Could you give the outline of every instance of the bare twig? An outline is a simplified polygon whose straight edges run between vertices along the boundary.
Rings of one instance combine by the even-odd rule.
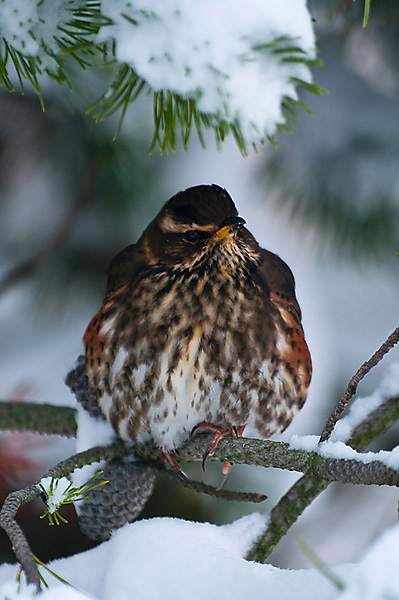
[[[219,489],[200,481],[195,480],[188,478],[185,479],[180,477],[178,473],[170,470],[166,470],[161,464],[159,471],[163,475],[186,488],[191,489],[199,493],[204,493],[210,496],[231,501],[260,503],[267,499],[267,496],[259,493],[244,492],[240,492],[223,489]]]
[[[399,327],[397,327],[388,337],[378,350],[364,363],[360,367],[350,380],[346,390],[340,401],[328,419],[320,437],[320,442],[326,441],[330,436],[337,422],[351,399],[356,393],[359,383],[369,372],[373,368],[381,361],[385,354],[391,350],[395,344],[399,342]]]
[[[23,568],[28,584],[34,585],[40,591],[40,575],[35,561],[28,543],[22,530],[16,521],[15,516],[19,508],[24,504],[38,497],[40,492],[36,485],[32,485],[20,490],[19,490],[8,495],[0,512],[0,525],[5,531],[10,539],[15,556]]]

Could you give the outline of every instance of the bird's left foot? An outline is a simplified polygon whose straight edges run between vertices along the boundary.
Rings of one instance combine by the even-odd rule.
[[[162,461],[169,463],[169,464],[172,469],[177,475],[178,477],[184,481],[186,481],[189,479],[188,477],[183,471],[180,466],[177,462],[171,455],[168,451],[164,450],[161,448],[159,448],[159,454]]]
[[[214,436],[203,456],[202,461],[202,467],[205,472],[205,463],[208,456],[213,456],[220,440],[226,437],[241,437],[245,428],[245,425],[241,426],[230,426],[225,428],[213,424],[209,422],[203,422],[192,429],[192,434],[198,430],[209,430],[214,432]],[[223,485],[228,474],[231,468],[231,463],[225,461],[222,471],[224,476]]]

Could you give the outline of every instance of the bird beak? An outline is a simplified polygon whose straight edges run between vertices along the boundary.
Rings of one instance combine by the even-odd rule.
[[[234,217],[229,217],[225,219],[222,223],[220,228],[216,231],[215,235],[218,242],[231,235],[235,235],[239,230],[246,222],[243,218],[236,216]]]

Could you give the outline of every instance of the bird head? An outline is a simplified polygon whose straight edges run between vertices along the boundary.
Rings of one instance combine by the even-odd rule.
[[[156,217],[149,225],[139,240],[139,244],[149,263],[154,264],[164,263],[177,268],[193,269],[205,264],[227,269],[257,253],[258,245],[250,233],[244,228],[245,220],[240,217],[233,201],[227,191],[216,185],[201,185],[188,189],[173,196],[163,207]]]

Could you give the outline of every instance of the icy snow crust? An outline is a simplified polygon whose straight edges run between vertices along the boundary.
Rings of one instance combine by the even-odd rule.
[[[182,0],[138,0],[132,3],[121,0],[102,0],[102,13],[114,23],[100,30],[98,41],[103,42],[110,38],[115,40],[117,61],[126,63],[156,91],[170,90],[183,97],[196,99],[198,110],[204,113],[216,115],[230,123],[238,122],[247,143],[255,143],[265,137],[263,133],[274,134],[277,124],[284,121],[281,111],[281,103],[285,96],[297,99],[297,94],[291,76],[311,82],[310,70],[303,64],[281,62],[281,57],[268,50],[255,50],[260,46],[273,43],[276,39],[282,37],[291,39],[289,46],[299,46],[311,60],[315,55],[315,41],[311,19],[304,0],[248,0],[243,4],[242,0],[204,0],[197,2]]]

